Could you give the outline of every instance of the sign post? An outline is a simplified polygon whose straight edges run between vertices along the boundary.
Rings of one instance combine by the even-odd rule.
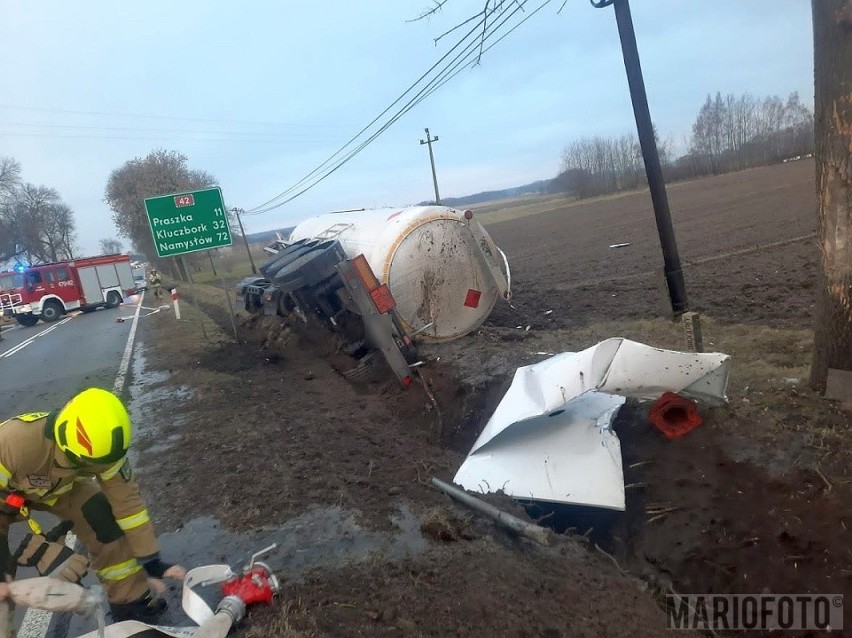
[[[222,288],[225,292],[225,296],[227,301],[231,319],[232,327],[235,336],[238,340],[235,316],[235,311],[232,300],[229,294],[225,284],[221,259],[217,253],[217,259],[220,265],[219,272],[219,277]],[[211,256],[211,266],[212,264],[212,257],[211,253],[207,253]]]
[[[182,256],[191,253],[232,245],[232,237],[221,191],[218,187],[189,192],[177,193],[144,199],[144,203],[158,258],[180,257],[188,276],[190,276]],[[229,303],[235,338],[238,338],[233,308]],[[223,290],[229,302],[227,290]]]

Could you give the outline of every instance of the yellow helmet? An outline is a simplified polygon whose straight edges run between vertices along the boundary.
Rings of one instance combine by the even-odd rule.
[[[54,438],[58,446],[72,462],[79,464],[99,464],[114,463],[122,459],[126,454],[130,444],[132,429],[129,414],[120,400],[111,392],[98,388],[90,388],[76,395],[59,411],[54,424]]]

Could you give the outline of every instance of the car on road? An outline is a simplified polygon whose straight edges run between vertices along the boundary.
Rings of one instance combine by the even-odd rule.
[[[146,277],[144,271],[135,270],[133,274],[133,277],[135,288],[138,292],[146,291],[148,287]]]

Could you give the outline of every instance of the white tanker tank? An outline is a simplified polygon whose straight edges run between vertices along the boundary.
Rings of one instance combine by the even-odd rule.
[[[313,238],[338,240],[349,259],[363,253],[380,282],[387,284],[397,302],[397,311],[407,330],[422,340],[446,341],[458,338],[478,328],[490,314],[498,298],[510,299],[510,274],[507,259],[471,212],[440,206],[414,206],[416,207],[363,210],[328,214],[305,220],[293,229],[288,243]]]

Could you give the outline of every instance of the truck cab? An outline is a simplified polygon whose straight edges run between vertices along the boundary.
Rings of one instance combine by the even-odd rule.
[[[0,275],[0,311],[13,318],[23,326],[34,326],[40,319],[46,322],[55,321],[70,310],[79,310],[86,312],[102,307],[113,308],[118,306],[125,297],[136,293],[128,258],[120,254],[33,266]]]
[[[42,266],[32,267],[19,272],[4,274],[0,279],[0,306],[5,314],[12,316],[23,326],[35,325],[39,318],[47,322],[54,321],[61,317],[68,310],[80,307],[79,297],[71,268],[66,264],[53,264]]]

